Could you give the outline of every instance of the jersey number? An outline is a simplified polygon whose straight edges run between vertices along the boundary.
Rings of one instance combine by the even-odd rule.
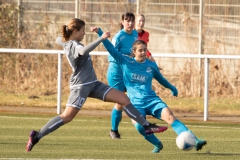
[[[80,106],[82,106],[85,102],[85,98],[79,97],[77,101],[77,105]]]

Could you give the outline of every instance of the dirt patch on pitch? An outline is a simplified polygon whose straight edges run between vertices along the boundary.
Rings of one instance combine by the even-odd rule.
[[[15,114],[32,114],[51,115],[56,115],[57,113],[57,108],[36,107],[13,106],[0,106],[0,113]],[[179,119],[181,120],[198,121],[204,121],[204,115],[201,113],[197,113],[197,114],[187,111],[181,111],[177,110],[175,111],[173,110],[174,115]],[[240,116],[221,115],[209,114],[208,117],[208,121],[223,122],[233,122],[240,123]],[[110,117],[111,115],[111,110],[95,110],[83,109],[79,111],[78,116],[86,116],[105,117]],[[65,108],[61,108],[61,112],[63,112]],[[122,116],[127,117],[125,113],[122,114],[124,115]],[[147,117],[150,118],[152,117]]]

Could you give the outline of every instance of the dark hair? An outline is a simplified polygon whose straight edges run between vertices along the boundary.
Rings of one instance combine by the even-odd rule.
[[[142,40],[138,40],[134,41],[134,42],[132,46],[132,51],[131,57],[135,57],[134,53],[132,52],[134,51],[136,51],[137,47],[137,45],[144,44],[147,46],[146,42]]]
[[[134,41],[134,42],[132,46],[132,50],[136,50],[136,46],[140,44],[144,44],[147,45],[145,41],[141,40],[138,40]]]
[[[82,20],[77,18],[73,18],[67,25],[63,25],[61,28],[61,34],[63,38],[63,40],[67,41],[72,33],[75,29],[78,30],[79,30],[83,27],[85,26],[85,22]]]
[[[125,12],[127,13],[122,14],[122,20],[121,18],[122,21],[126,20],[135,21],[135,15],[134,14],[130,12]],[[123,26],[121,22],[121,29],[123,29]]]

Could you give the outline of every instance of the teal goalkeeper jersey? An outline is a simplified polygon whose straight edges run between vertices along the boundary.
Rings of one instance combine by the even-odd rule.
[[[133,30],[131,34],[128,33],[123,29],[121,30],[113,37],[112,42],[113,46],[122,54],[129,55],[131,55],[132,51],[132,46],[135,40],[136,41],[138,38],[138,32],[135,30]],[[116,62],[116,61],[110,54],[108,57],[108,61],[111,62]]]
[[[124,55],[120,52],[114,48],[114,47],[110,42],[109,40],[105,40],[102,42],[104,46],[111,55],[114,58],[121,68],[123,72],[123,80],[125,84],[127,90],[127,94],[133,104],[140,105],[147,102],[147,101],[151,101],[157,98],[159,98],[156,94],[154,90],[152,90],[152,81],[154,77],[161,85],[162,85],[166,88],[169,88],[173,93],[177,94],[177,89],[172,85],[164,78],[160,72],[156,63],[151,61],[147,59],[143,62],[137,62],[134,58]]]

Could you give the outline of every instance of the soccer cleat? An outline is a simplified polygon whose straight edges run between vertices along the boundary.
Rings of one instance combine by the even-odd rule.
[[[120,135],[118,131],[115,131],[111,130],[109,134],[109,136],[113,139],[121,139]]]
[[[162,132],[166,131],[168,128],[169,127],[163,126],[158,126],[155,124],[151,124],[151,122],[148,126],[144,126],[145,130],[145,131],[146,134],[150,134]]]
[[[163,148],[163,146],[161,142],[159,144],[155,145],[154,146],[154,150],[153,148],[152,153],[159,153]]]
[[[207,144],[207,141],[199,139],[196,139],[196,143],[195,148],[197,151],[202,149],[203,146]]]
[[[33,146],[39,142],[39,138],[37,137],[39,133],[37,131],[33,130],[30,132],[28,143],[27,141],[26,150],[28,152],[32,150]]]

